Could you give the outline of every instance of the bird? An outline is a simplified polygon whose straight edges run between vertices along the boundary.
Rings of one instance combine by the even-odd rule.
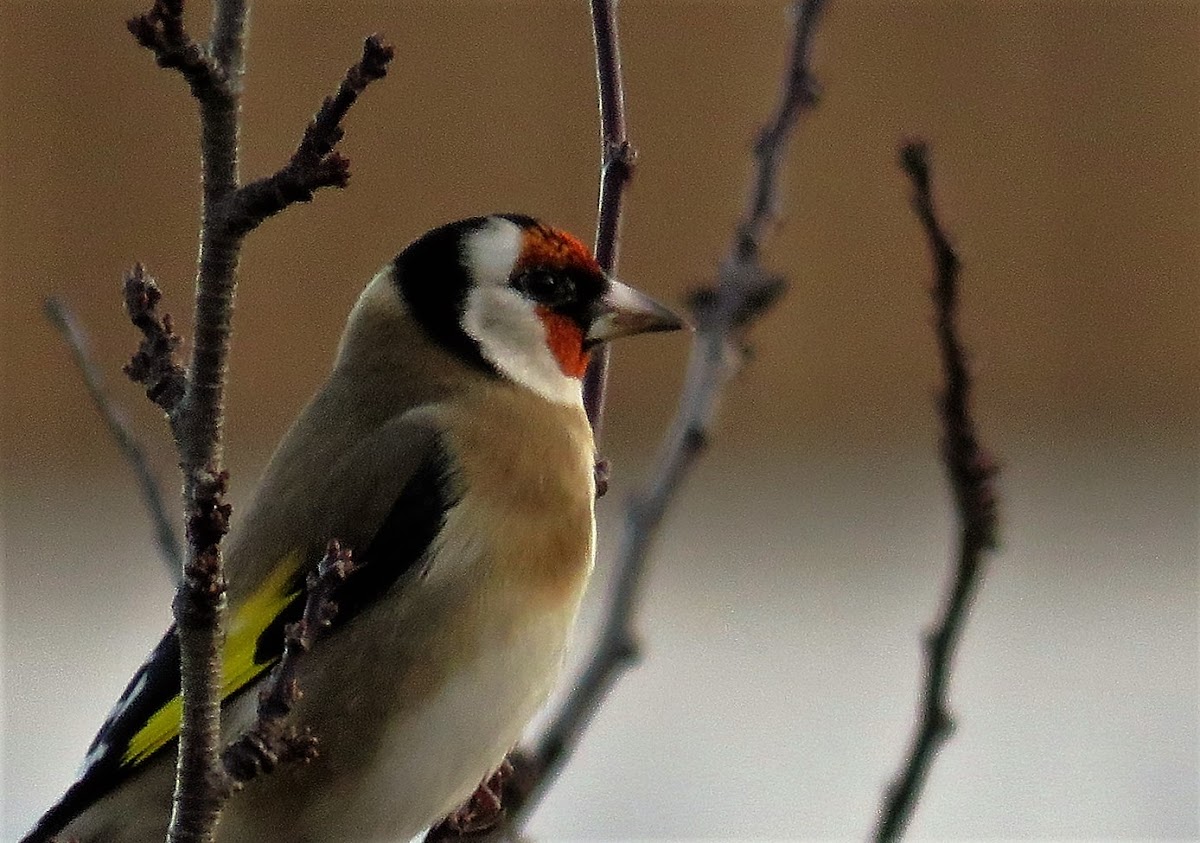
[[[301,696],[292,715],[320,741],[309,763],[284,764],[229,797],[218,826],[218,841],[314,842],[408,840],[455,810],[503,761],[555,685],[595,557],[595,444],[582,399],[582,379],[596,347],[618,337],[686,327],[672,310],[604,272],[588,247],[569,233],[522,214],[476,216],[437,227],[408,244],[369,281],[350,311],[329,375],[283,435],[246,507],[224,540],[228,601],[222,684],[222,738],[229,742],[253,722],[259,690],[282,654],[285,624],[299,617],[311,573],[331,539],[353,550],[358,565],[334,595],[338,611],[331,627],[296,666]],[[89,748],[77,779],[21,842],[145,843],[164,840],[171,810],[180,708],[179,643],[172,626],[132,678]]]

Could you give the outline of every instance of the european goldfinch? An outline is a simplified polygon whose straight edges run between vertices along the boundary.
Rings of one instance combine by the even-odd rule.
[[[332,538],[353,549],[362,567],[340,587],[335,625],[300,664],[296,718],[319,738],[319,757],[307,764],[286,765],[231,796],[218,829],[222,841],[308,842],[406,840],[454,810],[501,762],[554,685],[594,558],[594,443],[581,401],[581,381],[593,346],[619,336],[681,328],[682,322],[666,308],[604,274],[588,249],[572,236],[522,215],[469,218],[437,228],[409,245],[367,284],[348,319],[331,374],[281,440],[252,499],[225,542],[229,603],[223,684],[225,736],[231,740],[253,721],[258,688],[282,652],[284,624],[299,616],[307,576]],[[169,820],[180,709],[177,638],[171,628],[130,683],[93,742],[77,781],[24,841],[162,843]]]

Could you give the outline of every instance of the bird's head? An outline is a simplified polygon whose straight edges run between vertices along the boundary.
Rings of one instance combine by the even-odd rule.
[[[468,363],[529,388],[552,401],[578,403],[581,383],[593,347],[620,336],[680,329],[685,323],[665,306],[605,274],[588,248],[574,236],[525,216],[506,214],[466,219],[434,229],[410,244],[395,259],[393,276],[410,313],[435,341]]]

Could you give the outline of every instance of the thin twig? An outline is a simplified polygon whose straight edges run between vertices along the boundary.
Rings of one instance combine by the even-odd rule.
[[[603,271],[611,276],[615,271],[618,257],[619,233],[625,188],[632,176],[636,154],[627,137],[621,64],[616,14],[617,0],[591,0],[590,6],[595,50],[602,154],[598,203],[597,229],[594,252]],[[601,435],[610,348],[605,344],[594,352],[585,375],[583,390],[584,404],[597,443]],[[597,469],[601,495],[607,484],[607,464]]]
[[[901,149],[901,164],[914,188],[914,208],[926,234],[936,270],[932,292],[935,308],[935,325],[944,375],[944,385],[939,408],[943,429],[942,454],[955,498],[960,531],[958,554],[952,581],[934,629],[925,639],[926,673],[918,721],[907,756],[894,782],[888,788],[873,839],[880,841],[899,840],[911,818],[936,753],[951,734],[954,723],[948,707],[947,692],[955,654],[983,569],[984,552],[997,547],[997,515],[996,496],[992,481],[997,471],[994,459],[978,444],[969,408],[971,380],[956,326],[959,261],[937,217],[932,198],[926,145],[921,142],[909,142]]]
[[[307,127],[299,146],[286,165],[272,175],[247,184],[238,193],[238,200],[229,217],[228,224],[233,231],[244,234],[293,203],[311,201],[315,190],[325,187],[345,188],[349,182],[349,160],[333,150],[345,133],[341,123],[352,105],[371,82],[383,78],[394,55],[394,49],[375,33],[365,40],[361,59],[348,69],[335,95],[328,97]]]
[[[120,452],[133,471],[142,499],[147,509],[162,558],[172,582],[178,583],[181,574],[182,554],[178,539],[166,510],[158,483],[142,445],[134,433],[122,410],[105,390],[102,375],[92,356],[87,338],[71,308],[60,299],[52,297],[44,301],[44,312],[51,323],[57,329],[70,350],[95,407],[105,422]]]
[[[796,4],[791,54],[780,103],[755,151],[759,164],[747,212],[737,230],[731,256],[722,263],[715,285],[692,296],[697,328],[677,412],[657,458],[657,466],[647,487],[629,501],[610,598],[603,618],[601,635],[580,678],[535,744],[513,755],[513,764],[519,774],[503,794],[511,828],[525,821],[576,748],[586,728],[620,674],[636,662],[639,652],[633,622],[658,526],[681,483],[707,444],[722,389],[741,367],[746,333],[782,293],[782,282],[762,270],[758,263],[758,244],[766,217],[772,208],[779,163],[799,115],[816,104],[809,68],[811,40],[824,0],[807,0]],[[755,248],[748,251],[737,246],[746,230],[756,231]]]
[[[260,693],[256,720],[250,728],[226,748],[223,754],[223,763],[231,790],[240,789],[259,775],[270,772],[279,764],[291,760],[307,761],[316,757],[318,738],[305,727],[296,727],[291,721],[293,707],[302,695],[296,676],[301,661],[336,617],[338,606],[334,598],[336,590],[357,568],[349,548],[343,548],[337,540],[331,540],[318,566],[308,574],[306,601],[301,620],[286,627],[284,651],[269,680]]]
[[[218,0],[213,4],[210,43],[210,51],[219,66],[223,68],[235,86],[240,86],[240,78],[244,69],[243,55],[245,42],[248,0]],[[178,4],[182,6],[183,0],[174,0]]]

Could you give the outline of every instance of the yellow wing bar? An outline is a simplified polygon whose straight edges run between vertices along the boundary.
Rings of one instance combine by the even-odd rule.
[[[254,659],[260,637],[300,592],[290,586],[300,561],[300,552],[294,552],[282,560],[258,589],[236,609],[230,622],[223,652],[221,695],[223,700],[244,687],[268,669],[279,657],[272,657],[260,663]],[[182,699],[178,694],[151,715],[129,742],[121,761],[122,766],[137,766],[178,735],[182,713]]]

